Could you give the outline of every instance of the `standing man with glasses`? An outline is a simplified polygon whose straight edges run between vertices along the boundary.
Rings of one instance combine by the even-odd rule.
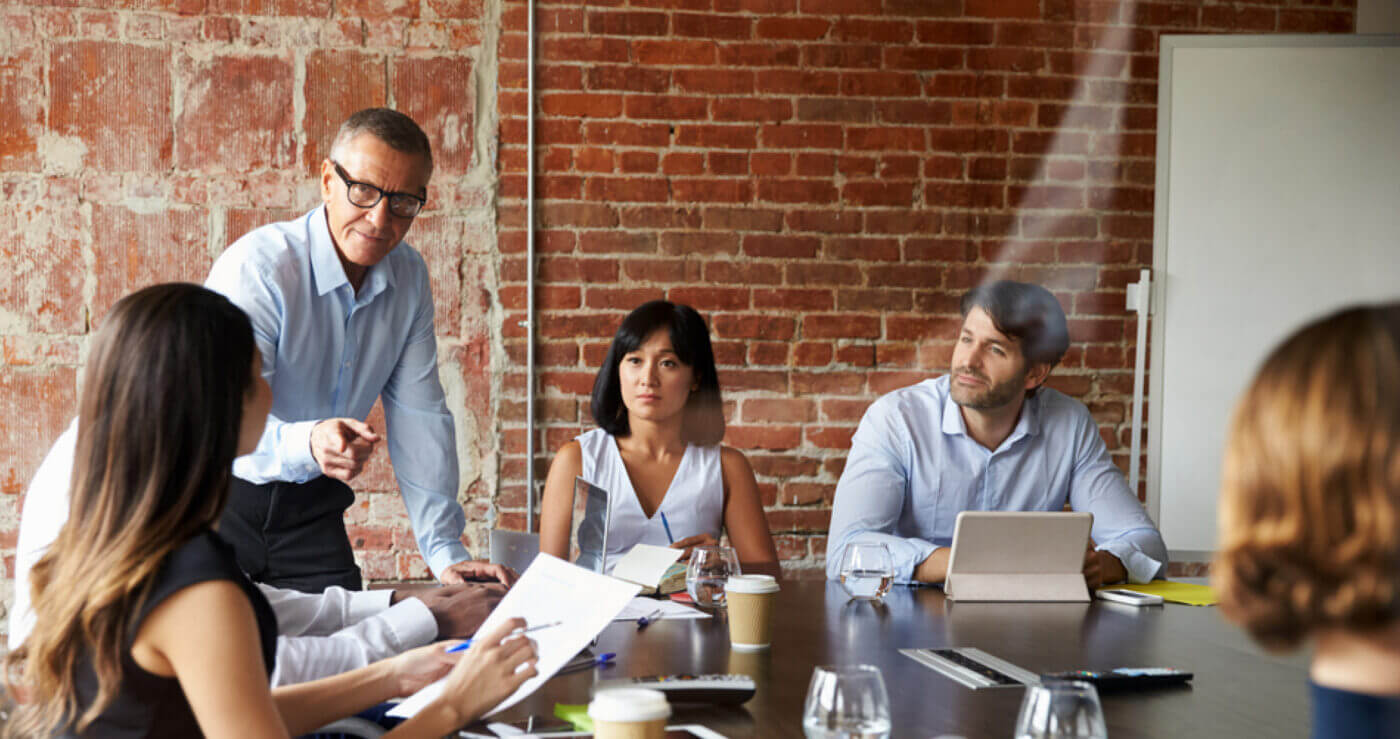
[[[230,502],[220,522],[220,533],[234,546],[241,567],[256,581],[314,593],[332,585],[359,590],[362,581],[341,516],[355,498],[347,483],[361,473],[373,449],[387,437],[389,453],[421,553],[435,576],[445,584],[490,577],[509,585],[516,575],[505,567],[472,560],[459,539],[466,519],[456,497],[459,483],[454,424],[438,377],[433,302],[423,256],[403,239],[426,200],[433,160],[427,136],[411,118],[396,111],[376,107],[356,112],[342,124],[321,169],[322,206],[295,220],[263,226],[238,239],[217,260],[205,285],[226,295],[249,314],[275,401],[257,450],[236,460]],[[383,401],[386,436],[363,422],[377,398]]]

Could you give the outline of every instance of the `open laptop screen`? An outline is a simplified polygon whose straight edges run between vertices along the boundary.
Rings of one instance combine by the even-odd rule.
[[[574,505],[571,522],[571,535],[570,558],[576,565],[602,574],[607,572],[607,549],[610,520],[609,492],[579,477],[575,478]]]

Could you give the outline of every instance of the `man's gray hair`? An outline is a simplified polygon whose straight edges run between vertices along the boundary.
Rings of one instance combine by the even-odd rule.
[[[338,162],[345,146],[362,134],[369,133],[397,151],[422,156],[431,175],[433,164],[431,148],[428,138],[419,125],[410,117],[396,110],[385,108],[367,108],[354,113],[342,123],[331,145],[329,157]]]

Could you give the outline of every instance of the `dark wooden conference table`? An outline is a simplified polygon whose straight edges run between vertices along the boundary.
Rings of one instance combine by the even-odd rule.
[[[754,653],[731,652],[724,613],[703,620],[664,620],[639,632],[633,622],[614,622],[600,634],[597,652],[617,652],[616,666],[552,678],[542,689],[498,718],[509,720],[552,714],[555,703],[587,704],[595,681],[620,677],[684,673],[743,673],[755,678],[756,697],[739,707],[676,705],[672,723],[698,723],[731,737],[802,737],[802,706],[814,666],[828,664],[871,664],[880,667],[889,694],[895,737],[1011,737],[1023,690],[1018,688],[970,690],[897,652],[901,647],[975,647],[1038,673],[1080,669],[1103,670],[1119,667],[1170,666],[1196,674],[1190,686],[1101,696],[1110,737],[1306,737],[1309,727],[1305,656],[1272,656],[1255,647],[1244,633],[1221,619],[1217,608],[1175,605],[1138,608],[1096,601],[1087,604],[953,603],[939,589],[896,586],[880,605],[851,601],[837,582],[786,580],[779,595],[771,650]]]

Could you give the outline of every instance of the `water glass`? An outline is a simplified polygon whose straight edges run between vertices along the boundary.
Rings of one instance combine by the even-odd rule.
[[[1074,681],[1047,680],[1040,684],[1026,687],[1015,730],[1016,739],[1107,739],[1107,731],[1098,694],[1094,686],[1086,682]]]
[[[891,555],[885,544],[855,543],[846,548],[843,558],[840,572],[841,584],[852,598],[860,600],[880,601],[889,590],[892,584],[894,574]]]
[[[879,669],[869,665],[849,666],[820,666],[814,669],[804,706],[803,728],[806,739],[885,739],[890,736],[892,724],[887,692]]]
[[[725,607],[725,581],[732,575],[742,574],[735,551],[731,547],[719,546],[699,546],[692,549],[686,571],[686,585],[688,594],[698,606],[721,608]]]

